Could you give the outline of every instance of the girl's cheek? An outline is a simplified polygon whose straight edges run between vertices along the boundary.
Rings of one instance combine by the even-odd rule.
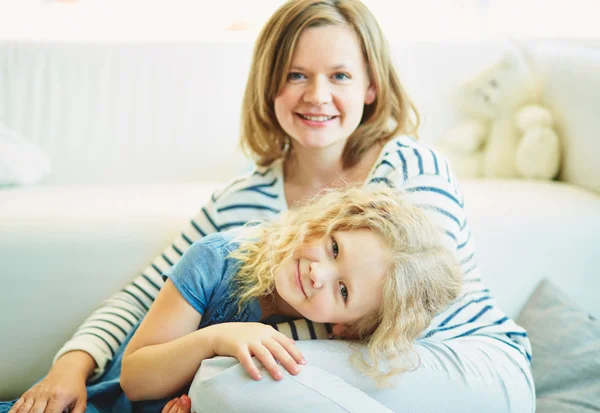
[[[326,297],[320,296],[317,300],[313,300],[312,312],[316,315],[323,319],[323,322],[326,322],[330,320],[332,313],[332,307],[330,301]]]

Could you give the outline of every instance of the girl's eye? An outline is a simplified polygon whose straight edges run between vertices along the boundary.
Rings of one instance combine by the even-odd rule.
[[[346,285],[345,285],[342,283],[340,283],[340,293],[343,298],[344,302],[347,302],[348,298],[348,291]]]
[[[336,73],[334,76],[335,79],[338,80],[348,80],[349,78],[349,76],[347,74],[343,73]]]
[[[289,81],[302,80],[304,77],[305,76],[300,73],[296,72],[290,72],[287,77],[287,78]]]
[[[332,254],[334,259],[336,259],[339,253],[339,248],[336,240],[332,236]]]

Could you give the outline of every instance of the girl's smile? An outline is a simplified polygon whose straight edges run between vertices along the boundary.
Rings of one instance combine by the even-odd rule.
[[[301,270],[300,265],[301,260],[297,260],[296,274],[296,281],[299,288],[303,295],[307,298],[308,298],[304,289],[302,282]]]
[[[341,231],[329,236],[307,242],[296,249],[291,257],[284,260],[275,272],[275,283],[277,296],[280,300],[278,308],[287,308],[289,312],[288,316],[301,316],[316,322],[349,323],[363,317],[380,307],[382,298],[381,283],[390,269],[392,261],[391,249],[380,236],[367,229],[358,229],[350,231]]]

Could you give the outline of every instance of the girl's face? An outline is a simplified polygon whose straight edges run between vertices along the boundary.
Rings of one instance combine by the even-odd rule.
[[[351,323],[380,308],[382,300],[382,281],[392,265],[392,251],[377,234],[367,229],[338,232],[331,237],[323,238],[308,243],[300,247],[294,252],[292,257],[284,261],[275,273],[275,284],[278,296],[284,301],[279,303],[279,309],[286,308],[291,316],[301,316],[316,322],[341,323]]]
[[[359,39],[353,30],[347,25],[329,25],[305,29],[299,38],[293,55],[285,86],[274,101],[275,114],[280,125],[291,138],[295,148],[320,149],[337,145],[343,148],[348,137],[353,133],[360,123],[365,105],[374,102],[376,94],[375,89],[370,83]]]

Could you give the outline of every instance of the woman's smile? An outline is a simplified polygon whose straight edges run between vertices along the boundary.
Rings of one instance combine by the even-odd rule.
[[[297,113],[297,117],[300,119],[303,124],[312,128],[322,128],[328,126],[334,122],[337,118],[337,116],[315,116],[305,115]]]

